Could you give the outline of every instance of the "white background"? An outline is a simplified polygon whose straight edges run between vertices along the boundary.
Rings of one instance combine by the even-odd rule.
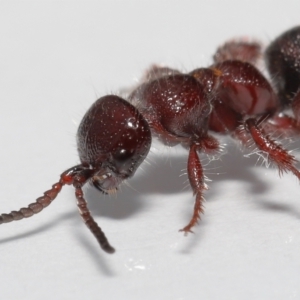
[[[185,236],[177,231],[189,221],[192,210],[193,198],[185,175],[187,152],[179,147],[174,149],[160,148],[156,143],[142,171],[129,181],[131,187],[123,186],[117,197],[105,197],[91,188],[84,191],[96,219],[118,251],[112,256],[101,251],[93,237],[83,224],[77,212],[73,188],[66,187],[55,201],[44,212],[27,220],[1,225],[0,230],[0,299],[9,299],[253,299],[300,299],[300,188],[297,180],[289,174],[280,179],[276,170],[264,168],[254,155],[246,159],[239,148],[227,140],[227,153],[222,159],[208,164],[207,158],[203,158],[207,174],[213,181],[209,183],[210,189],[206,194],[205,214],[194,235]],[[0,158],[1,168],[0,211],[4,213],[26,206],[40,196],[58,179],[61,172],[78,163],[75,140],[76,130],[82,116],[97,97],[134,85],[144,70],[152,63],[162,63],[187,71],[197,67],[209,65],[216,47],[225,40],[237,36],[253,36],[267,43],[280,33],[300,23],[300,1],[170,1],[24,2],[0,2]],[[289,145],[290,150],[296,148],[297,144]]]

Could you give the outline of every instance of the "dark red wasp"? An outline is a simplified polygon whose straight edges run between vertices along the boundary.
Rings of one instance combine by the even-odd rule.
[[[195,195],[194,211],[190,221],[181,231],[189,233],[200,218],[203,208],[203,193],[206,188],[202,166],[199,156],[200,152],[214,154],[220,150],[220,145],[213,132],[229,135],[238,140],[246,147],[253,143],[268,160],[278,166],[279,172],[291,172],[300,179],[300,173],[295,166],[296,160],[280,143],[270,137],[272,133],[279,132],[288,136],[299,134],[300,128],[300,27],[296,27],[280,35],[263,51],[259,43],[242,40],[233,40],[220,47],[214,56],[214,64],[207,68],[199,68],[187,74],[168,68],[153,67],[149,69],[140,84],[129,95],[127,101],[115,95],[107,95],[97,100],[86,113],[81,122],[77,134],[77,144],[81,164],[73,167],[62,173],[58,182],[41,197],[27,207],[0,216],[0,224],[6,223],[30,217],[47,207],[56,197],[64,185],[74,185],[79,211],[85,223],[95,236],[103,250],[111,254],[115,250],[109,243],[104,233],[94,220],[89,211],[81,188],[88,182],[103,193],[113,193],[123,181],[132,177],[149,152],[152,139],[151,133],[164,143],[170,146],[180,144],[189,149],[187,171],[190,184]],[[257,66],[262,56],[272,79],[272,84],[262,75]],[[285,112],[290,109],[293,113],[292,117]]]

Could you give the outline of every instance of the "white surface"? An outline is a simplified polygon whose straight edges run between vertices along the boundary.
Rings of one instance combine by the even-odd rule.
[[[72,188],[66,187],[52,205],[34,218],[0,226],[0,299],[9,299],[255,299],[300,299],[300,220],[299,183],[289,174],[280,179],[275,170],[256,166],[257,157],[247,158],[232,144],[222,159],[206,166],[208,176],[213,180],[206,195],[205,214],[194,235],[185,236],[177,231],[188,222],[192,211],[193,198],[183,173],[188,153],[180,148],[159,150],[157,145],[140,173],[129,182],[132,187],[123,186],[117,197],[105,197],[91,189],[86,191],[86,197],[96,219],[118,251],[113,255],[108,255],[100,250],[93,237],[82,223],[77,211]],[[97,97],[131,85],[151,63],[161,63],[187,70],[208,65],[215,48],[226,39],[240,35],[257,37],[267,42],[283,31],[299,23],[300,1],[256,1],[173,1],[23,2],[0,2],[0,103],[1,173],[0,208],[3,213],[25,206],[37,198],[55,182],[62,171],[78,163],[75,141],[76,126],[87,109]]]

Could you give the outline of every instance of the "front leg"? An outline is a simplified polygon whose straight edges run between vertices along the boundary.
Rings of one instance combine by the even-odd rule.
[[[187,168],[189,181],[194,193],[196,196],[193,215],[188,225],[179,231],[184,231],[185,233],[192,232],[191,228],[195,226],[200,218],[200,214],[203,213],[203,204],[204,200],[203,195],[203,191],[208,188],[204,182],[204,177],[203,170],[197,151],[199,145],[193,143],[190,147]]]

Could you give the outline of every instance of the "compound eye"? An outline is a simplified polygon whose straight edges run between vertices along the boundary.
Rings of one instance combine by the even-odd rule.
[[[119,149],[115,152],[114,157],[114,161],[118,164],[116,165],[120,165],[120,166],[124,164],[129,160],[131,159],[134,154],[134,152],[135,151],[126,149],[122,148],[124,149]]]
[[[135,148],[131,147],[118,147],[114,152],[112,157],[112,161],[110,167],[110,169],[114,171],[117,174],[124,177],[125,178],[131,177],[144,158]]]

